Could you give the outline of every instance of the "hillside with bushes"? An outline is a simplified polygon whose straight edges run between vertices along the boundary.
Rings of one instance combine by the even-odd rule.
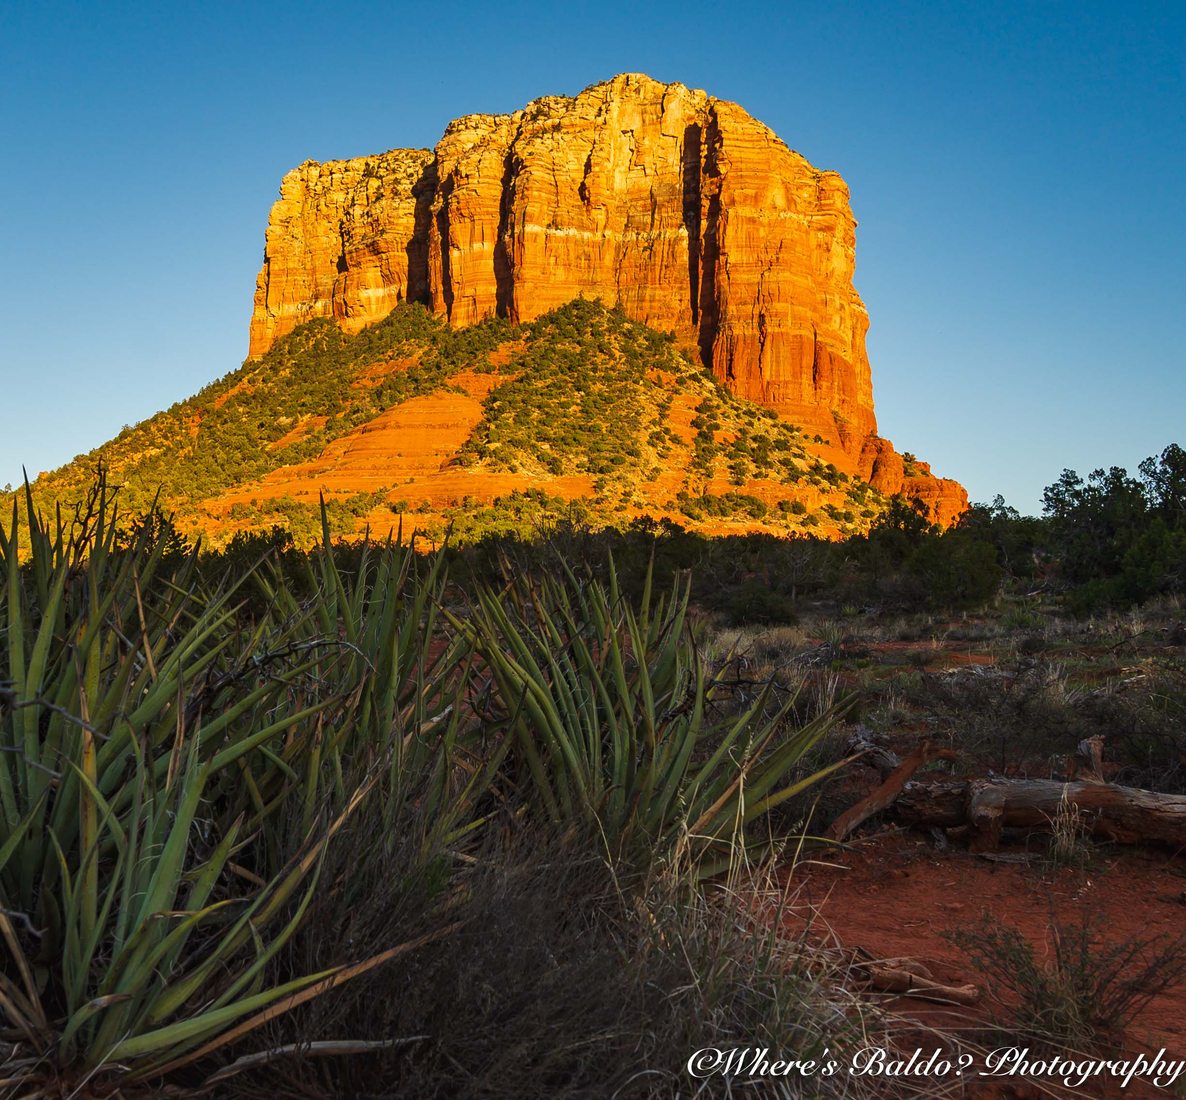
[[[845,452],[789,423],[769,409],[734,396],[667,337],[596,301],[579,299],[516,329],[497,319],[454,330],[414,304],[399,306],[381,322],[352,336],[325,320],[313,320],[282,339],[261,357],[35,483],[35,496],[42,509],[78,501],[102,465],[129,512],[160,503],[183,533],[221,546],[237,533],[287,527],[302,546],[319,537],[321,498],[334,535],[382,534],[401,525],[439,539],[452,523],[464,539],[507,528],[525,510],[544,520],[577,515],[595,526],[620,526],[644,515],[708,533],[756,531],[841,537],[864,531],[885,511],[887,499],[856,475]]]

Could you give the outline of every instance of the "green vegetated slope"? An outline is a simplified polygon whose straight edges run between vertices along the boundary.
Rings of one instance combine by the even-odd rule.
[[[191,397],[122,432],[112,440],[37,480],[38,495],[59,500],[76,499],[92,484],[97,464],[106,466],[111,482],[120,484],[124,508],[136,509],[149,505],[159,491],[164,502],[180,510],[277,469],[315,457],[329,443],[391,407],[444,386],[452,373],[475,364],[508,336],[506,322],[490,321],[456,332],[432,319],[421,306],[404,306],[357,335],[347,336],[329,319],[311,320],[277,343],[267,354],[240,367]],[[414,359],[406,368],[388,373],[375,386],[359,385],[366,367],[403,358]]]
[[[412,398],[458,390],[454,378],[463,371],[498,375],[476,428],[447,465],[472,477],[478,491],[443,501],[416,479],[396,479],[379,491],[351,492],[337,484],[329,502],[335,528],[342,534],[411,508],[442,523],[460,519],[464,530],[479,534],[482,512],[523,513],[522,502],[481,495],[483,475],[517,475],[540,513],[559,513],[576,494],[586,518],[604,525],[646,513],[701,527],[744,522],[786,532],[849,533],[863,529],[885,509],[882,496],[818,456],[818,444],[769,409],[735,398],[668,337],[594,301],[578,300],[514,330],[501,319],[454,331],[417,305],[403,305],[377,325],[349,337],[328,320],[311,320],[261,357],[37,482],[39,504],[70,503],[82,497],[100,463],[122,490],[123,506],[134,512],[147,508],[158,494],[184,531],[225,539],[233,529],[265,529],[278,522],[306,538],[317,528],[314,504],[254,489],[265,475],[318,458],[326,446]],[[223,506],[218,497],[237,488],[250,499]]]

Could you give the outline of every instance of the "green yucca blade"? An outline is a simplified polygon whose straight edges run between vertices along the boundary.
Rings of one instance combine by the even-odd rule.
[[[494,649],[486,652],[487,660],[501,671],[505,697],[513,697],[514,692],[521,690],[526,712],[531,719],[531,728],[521,722],[518,730],[523,738],[530,740],[532,728],[541,735],[550,764],[551,782],[545,781],[554,794],[562,812],[569,817],[580,800],[587,802],[588,791],[573,783],[581,773],[574,746],[542,674],[534,675],[507,656]]]
[[[114,1045],[107,1056],[111,1061],[131,1061],[149,1056],[177,1054],[200,1043],[245,1016],[267,1006],[284,997],[304,989],[333,974],[337,967],[319,973],[296,979],[226,1006],[193,1016],[188,1019],[138,1034]]]
[[[78,961],[74,963],[76,974],[72,998],[68,1003],[73,1007],[79,1006],[86,984],[93,980],[93,969],[107,938],[114,906],[120,895],[120,874],[127,849],[121,849],[113,867],[113,876],[103,894],[102,903],[98,911],[96,925],[89,940],[82,943]]]
[[[231,825],[199,872],[193,879],[185,904],[187,910],[198,910],[204,906],[209,898],[220,875],[234,850],[244,819],[242,813]]]
[[[322,532],[322,543],[318,555],[322,568],[324,591],[333,595],[334,599],[333,603],[335,618],[342,620],[347,638],[352,642],[356,641],[357,626],[352,614],[352,607],[347,597],[343,581],[334,556],[328,521],[328,515],[323,495],[319,495]]]
[[[266,1007],[230,1031],[225,1031],[225,1025],[214,1030],[215,1037],[195,1050],[191,1041],[186,1041],[187,1051],[177,1053],[168,1061],[157,1058],[143,1066],[136,1076],[143,1078],[163,1074],[188,1064],[226,1044],[241,1035],[260,1026],[276,1016],[288,1011],[307,1000],[320,995],[400,955],[450,935],[460,927],[459,922],[436,929],[418,938],[389,948],[361,962],[334,968],[318,976],[302,990],[289,992],[270,1002],[273,1007]]]
[[[128,742],[135,766],[132,781],[126,785],[130,793],[128,806],[123,811],[126,822],[126,855],[121,883],[121,894],[113,932],[114,951],[118,951],[126,941],[133,912],[132,905],[137,883],[137,876],[141,869],[140,848],[144,820],[149,816],[152,793],[149,789],[150,777],[138,738],[133,737]]]
[[[743,823],[747,824],[789,799],[797,795],[806,789],[851,763],[853,758],[845,758],[823,767],[772,794],[746,805],[743,815]]]
[[[237,978],[211,1004],[211,1009],[217,1009],[240,999],[245,990],[263,979],[264,969],[274,956],[289,940],[303,921],[317,887],[325,851],[324,846],[321,855],[310,878],[308,887],[289,921],[271,940],[266,946],[257,940],[255,958],[251,965],[243,970]],[[259,936],[256,926],[249,921],[248,926],[254,937]]]
[[[664,767],[667,778],[651,810],[652,828],[654,823],[672,820],[675,815],[677,800],[690,786],[694,795],[699,785],[694,778],[689,784],[689,773],[692,757],[698,745],[703,712],[702,677],[698,674],[692,714],[685,720],[679,721],[675,738],[677,751]]]
[[[754,776],[749,787],[750,797],[756,800],[763,798],[800,759],[812,747],[835,725],[837,718],[847,707],[848,702],[843,702],[831,708],[785,739],[764,761],[762,772]],[[790,699],[770,722],[770,730],[773,737],[779,730],[794,701]]]
[[[0,877],[11,858],[19,851],[21,845],[27,843],[27,834],[35,820],[40,820],[42,805],[47,800],[50,788],[46,787],[41,792],[36,801],[29,807],[24,816],[9,833],[7,837],[0,846]]]
[[[94,998],[71,1013],[63,1028],[59,1042],[62,1052],[71,1057],[75,1049],[75,1039],[80,1029],[86,1027],[99,1013],[117,1005],[123,1004],[132,998],[130,994],[109,994]]]
[[[289,899],[314,866],[323,856],[325,847],[374,786],[373,778],[356,790],[340,814],[318,840],[311,838],[253,901],[237,922],[208,949],[199,965],[188,975],[172,983],[158,998],[152,1008],[153,1022],[163,1021],[176,1012],[199,990],[205,986],[211,973],[245,944],[256,928],[265,926]]]
[[[40,756],[38,734],[39,708],[32,704],[41,696],[48,657],[55,630],[59,627],[58,614],[65,590],[67,571],[64,566],[59,568],[44,608],[41,622],[33,644],[27,667],[23,675],[14,675],[17,702],[25,704],[22,711],[25,756],[28,761],[38,761]],[[44,774],[34,767],[25,773],[26,788],[34,798],[47,781]],[[23,638],[18,645],[23,649]],[[19,599],[13,605],[19,607]]]
[[[310,743],[304,754],[306,758],[306,769],[304,783],[303,825],[306,830],[311,827],[316,812],[320,783],[322,742],[320,721],[319,720]]]
[[[304,708],[269,725],[247,737],[243,737],[214,756],[210,764],[211,771],[222,769],[237,761],[283,731],[299,723],[324,711],[332,703],[330,698]]]
[[[28,698],[25,658],[24,620],[22,611],[23,589],[15,545],[19,540],[19,514],[14,498],[13,511],[13,548],[7,557],[8,669],[14,692],[14,700]],[[27,751],[21,722],[14,711],[9,711],[11,728],[5,731],[5,747],[12,752],[0,754],[0,773],[4,777],[0,789],[7,825],[10,829],[21,816],[17,806],[14,789],[27,790],[27,769],[22,753]],[[9,773],[10,760],[16,775]]]
[[[118,978],[115,988],[122,992],[141,994],[149,983],[155,980],[158,974],[172,974],[179,963],[180,953],[197,925],[211,914],[241,903],[233,898],[206,905],[208,898],[230,855],[237,831],[237,827],[220,842],[208,861],[202,866],[186,900],[186,906],[184,910],[153,915],[154,924],[158,919],[181,921],[166,933],[146,924],[129,942],[109,970],[107,989]]]
[[[561,821],[560,795],[554,788],[544,757],[521,713],[526,708],[531,714],[533,722],[539,721],[540,717],[530,698],[529,685],[524,684],[520,687],[514,724],[510,727],[522,752],[535,786],[536,793],[542,798],[545,810],[553,821]],[[496,673],[494,678],[500,682],[501,693],[504,699],[514,698],[513,689],[507,680]]]
[[[757,804],[782,781],[788,771],[796,765],[803,755],[818,739],[827,728],[823,727],[817,730],[807,729],[805,733],[797,733],[775,749],[762,753],[770,741],[765,742],[755,751],[747,782],[747,796],[751,802]]]
[[[97,927],[99,872],[98,858],[99,840],[98,804],[90,792],[97,782],[95,745],[92,732],[85,726],[80,730],[81,756],[79,770],[85,781],[79,792],[79,842],[82,852],[86,853],[84,860],[85,879],[82,885],[83,906],[81,935],[87,942],[93,938]],[[81,701],[84,722],[87,716],[84,696]]]
[[[589,705],[587,688],[579,672],[564,653],[562,636],[549,616],[540,608],[539,623],[548,633],[548,643],[543,650],[548,672],[547,681],[557,696],[555,707],[562,728],[571,735],[569,739],[584,783],[588,785],[600,772],[600,732],[597,724],[595,709]]]
[[[173,907],[182,879],[183,866],[189,843],[189,831],[206,783],[211,766],[200,766],[196,746],[190,752],[184,776],[179,779],[179,798],[167,836],[146,889],[145,896],[135,920],[135,924],[142,924],[155,912]]]
[[[598,719],[606,728],[611,749],[613,787],[620,788],[631,784],[635,754],[627,749],[628,735],[618,708],[614,706],[610,690],[585,639],[575,634],[571,640],[575,663],[588,686],[592,688]]]
[[[762,710],[770,692],[767,687],[748,708],[731,723],[720,739],[716,749],[699,768],[692,779],[693,784],[698,787],[708,785],[714,775],[720,775],[722,763],[745,733],[751,729],[755,718]]]
[[[461,825],[457,824],[484,793],[488,791],[511,746],[510,739],[503,737],[488,757],[483,768],[476,770],[458,794],[450,811],[438,817],[437,831],[441,844],[445,847],[452,846],[465,836],[484,826],[487,818],[475,818]]]
[[[161,915],[170,919],[180,921],[167,934],[160,938],[150,951],[137,958],[129,968],[135,971],[136,978],[127,985],[130,994],[138,994],[159,974],[171,974],[170,960],[176,963],[187,942],[199,924],[213,915],[240,904],[239,899],[228,898],[196,909],[185,910]],[[216,969],[212,966],[208,973]]]
[[[292,765],[282,756],[271,748],[265,743],[257,746],[256,751],[257,756],[264,760],[293,785],[300,784],[301,777]],[[290,758],[297,758],[308,750],[308,740],[292,741],[285,751]],[[322,712],[316,716],[320,722]]]
[[[748,747],[732,773],[726,773],[722,791],[713,803],[707,807],[691,827],[694,834],[719,832],[721,828],[736,820],[741,812],[739,807],[756,792],[763,794],[779,781],[789,766],[802,754],[796,753],[788,760],[779,759],[763,761],[762,755],[777,731],[779,719],[769,722],[765,730],[760,732],[756,743]],[[756,707],[765,696],[764,692]]]
[[[644,578],[643,590],[639,602],[639,626],[643,635],[650,635],[651,614],[652,585],[655,560],[655,547],[652,543]],[[661,606],[659,611],[661,615]]]
[[[64,985],[68,1005],[75,1006],[82,1000],[91,965],[100,940],[100,902],[97,869],[101,849],[97,827],[90,843],[81,849],[78,869],[73,874],[55,834],[51,834],[61,871],[61,888],[67,940],[63,952]],[[111,840],[117,851],[114,872],[116,876],[103,894],[102,912],[109,912],[109,905],[113,898],[126,843],[115,823]]]
[[[644,642],[641,627],[629,608],[625,608],[623,616],[624,623],[633,648],[634,658],[637,664],[636,679],[641,697],[639,711],[646,732],[648,745],[653,751],[656,740],[656,706],[654,693],[647,661],[648,649]]]
[[[52,545],[48,536],[48,524],[43,524],[34,503],[30,484],[26,478],[24,484],[24,493],[26,509],[26,519],[29,532],[30,552],[29,558],[32,563],[35,587],[38,595],[44,598],[49,589],[48,577],[52,568],[52,561],[56,559],[51,550]],[[57,529],[60,534],[62,525],[59,514]]]
[[[71,982],[71,976],[79,973],[78,963],[80,948],[77,914],[77,886],[70,872],[68,860],[57,837],[51,833],[49,839],[53,854],[58,866],[64,930],[60,947],[63,959],[64,985],[68,997],[77,997],[78,991]]]

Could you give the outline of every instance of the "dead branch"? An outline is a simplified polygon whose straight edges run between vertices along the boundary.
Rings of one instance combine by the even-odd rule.
[[[859,946],[853,953],[849,968],[867,985],[870,991],[917,998],[939,1002],[968,1005],[978,1002],[981,991],[973,984],[955,986],[936,981],[928,968],[917,960],[908,958],[878,959]]]
[[[924,739],[917,748],[898,764],[878,788],[865,798],[851,807],[836,819],[826,833],[830,839],[840,841],[871,816],[888,808],[898,797],[906,784],[919,768],[936,759],[954,759],[956,755],[952,749],[939,747]]]

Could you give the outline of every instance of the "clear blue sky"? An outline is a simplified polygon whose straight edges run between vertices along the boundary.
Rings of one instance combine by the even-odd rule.
[[[1039,510],[1041,490],[1066,467],[1128,466],[1186,436],[1186,6],[1182,3],[748,3],[372,4],[35,4],[0,1],[0,483],[59,464],[239,365],[246,352],[248,323],[267,215],[283,173],[298,162],[434,144],[447,120],[470,111],[509,111],[544,93],[571,93],[620,71],[642,71],[738,101],[818,166],[839,170],[849,183],[858,220],[857,284],[873,318],[869,341],[881,433],[967,485],[974,500],[1000,493],[1023,511]]]

